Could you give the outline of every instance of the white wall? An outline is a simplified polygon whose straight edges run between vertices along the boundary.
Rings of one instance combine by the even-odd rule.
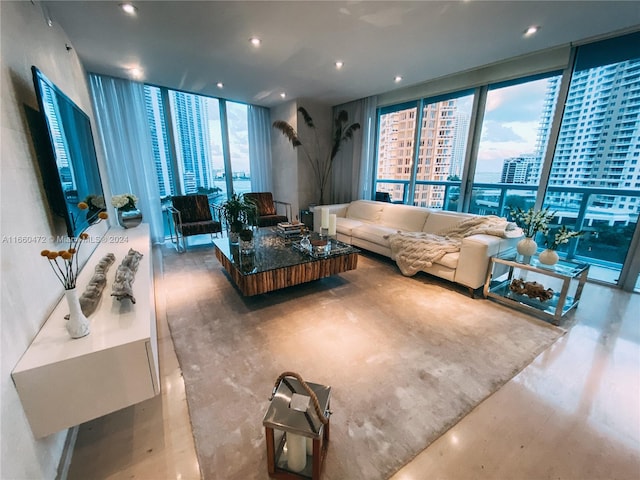
[[[297,180],[298,172],[297,151],[292,146],[288,139],[278,130],[273,127],[271,132],[272,152],[272,174],[273,196],[277,200],[291,203],[294,217],[299,210],[298,184]],[[297,130],[297,105],[295,101],[291,101],[270,109],[271,121],[284,120]]]
[[[45,195],[24,107],[38,108],[30,69],[34,64],[93,119],[85,73],[74,50],[67,51],[65,44],[70,43],[64,32],[55,23],[49,28],[40,5],[29,2],[12,2],[0,1],[1,66],[0,142],[1,148],[0,191],[0,233],[3,241],[0,246],[1,330],[1,395],[0,408],[1,434],[0,479],[35,479],[54,478],[64,443],[66,430],[40,440],[34,439],[10,375],[12,370],[63,293],[62,286],[39,253],[43,249],[63,249],[67,244],[53,244],[48,241],[48,236],[67,235],[63,220],[52,217]],[[91,234],[98,234],[107,227],[101,222]],[[16,243],[18,238],[31,239],[30,243]],[[105,164],[98,150],[100,166]]]

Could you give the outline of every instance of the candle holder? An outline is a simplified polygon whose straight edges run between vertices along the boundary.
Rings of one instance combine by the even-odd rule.
[[[320,229],[320,236],[324,238],[324,237],[328,237],[329,229],[324,227]]]
[[[263,420],[266,437],[268,472],[271,477],[282,479],[304,478],[318,480],[328,447],[331,387],[304,381],[299,374],[292,372],[284,372],[276,379],[271,398],[271,403]]]

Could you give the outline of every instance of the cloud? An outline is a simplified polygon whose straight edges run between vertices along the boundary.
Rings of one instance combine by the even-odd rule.
[[[501,124],[495,121],[487,120],[485,118],[482,134],[482,142],[494,142],[498,143],[507,142],[526,143],[526,140],[521,136],[517,134],[511,126]]]
[[[505,87],[489,91],[487,99],[485,118],[499,122],[509,122],[518,121],[523,122],[534,121],[539,122],[544,104],[544,99],[547,91],[548,79],[542,79],[526,83]]]

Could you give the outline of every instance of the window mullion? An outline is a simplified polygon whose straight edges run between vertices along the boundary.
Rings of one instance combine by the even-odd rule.
[[[226,188],[227,192],[228,199],[233,192],[233,177],[230,153],[228,126],[226,101],[220,98],[219,103],[220,120],[221,126],[222,146],[225,174]]]
[[[423,108],[424,100],[417,101],[416,121],[413,142],[413,158],[411,175],[410,176],[408,197],[406,200],[406,204],[414,205],[415,201],[415,190],[420,151],[419,144],[421,136],[423,113]]]
[[[458,211],[468,212],[470,208],[471,200],[473,189],[473,181],[475,174],[479,146],[480,142],[488,89],[487,85],[476,89],[470,122],[467,145],[468,145],[465,154],[464,166],[461,180],[460,193],[460,199],[462,199],[458,206]]]
[[[544,159],[540,173],[539,184],[535,205],[535,209],[541,209],[545,199],[552,167],[563,116],[571,82],[572,73],[575,66],[574,61],[577,49],[573,48],[570,55],[569,65],[562,73],[562,77],[556,101],[556,106],[550,130]]]
[[[169,147],[169,151],[168,151],[170,166],[173,172],[172,178],[173,180],[173,191],[175,191],[177,195],[184,195],[185,193],[183,186],[184,185],[182,168],[178,164],[178,156],[176,148],[175,133],[172,119],[172,115],[168,89],[163,87],[159,87],[160,89],[166,128],[167,130],[166,134]]]

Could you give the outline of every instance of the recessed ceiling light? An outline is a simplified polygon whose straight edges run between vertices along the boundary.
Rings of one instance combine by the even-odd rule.
[[[224,86],[225,85],[221,82],[219,82],[215,85],[217,85],[217,87],[222,89]]]
[[[286,98],[286,93],[282,92],[283,93],[280,93],[281,98],[284,98],[282,99]]]
[[[124,12],[130,15],[135,15],[137,10],[137,7],[130,3],[121,3],[119,6]]]
[[[343,67],[344,63],[341,61],[336,61],[335,64],[336,69],[341,69]]]
[[[524,35],[526,37],[528,37],[533,35],[539,31],[541,27],[536,25],[534,25],[529,27],[525,30]]]
[[[251,37],[249,40],[251,44],[255,47],[259,47],[261,45],[261,41],[260,38],[256,37]]]
[[[138,79],[142,77],[142,70],[136,67],[129,69],[129,72],[133,78]]]
[[[398,83],[402,81],[402,77],[400,76],[395,76],[394,81],[394,82]]]

